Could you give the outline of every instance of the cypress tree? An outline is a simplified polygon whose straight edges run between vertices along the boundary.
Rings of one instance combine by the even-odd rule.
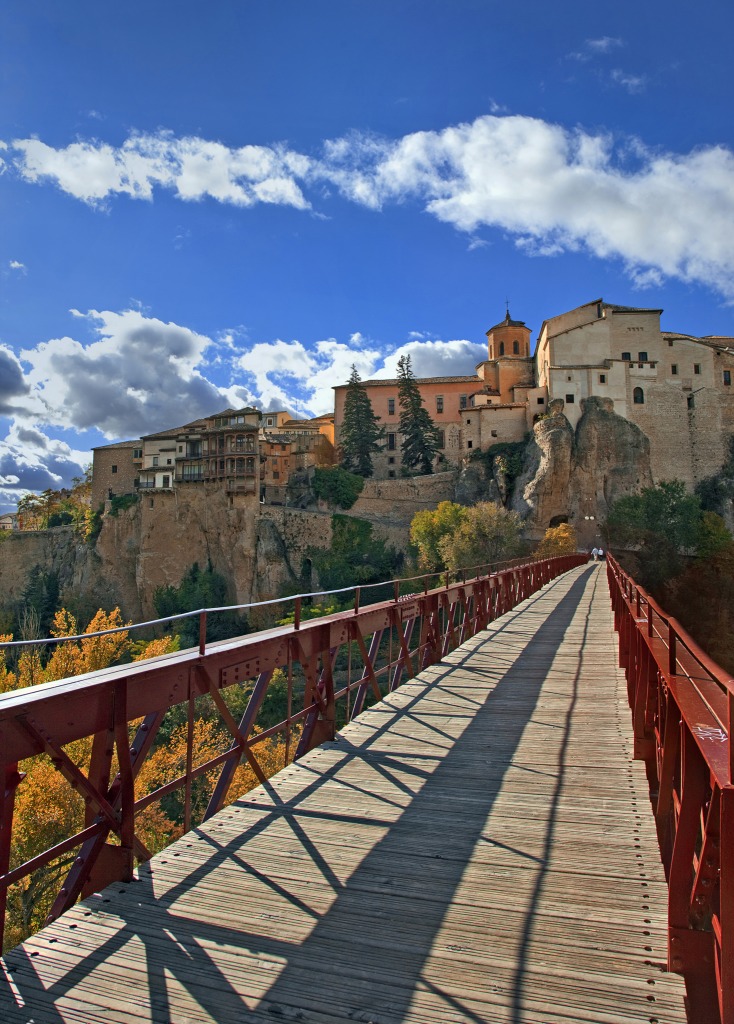
[[[433,473],[433,462],[439,449],[439,432],[423,403],[415,376],[412,371],[410,356],[402,356],[398,362],[398,394],[400,410],[399,428],[402,438],[401,444],[402,464],[409,470],[418,467],[422,475]]]
[[[344,418],[339,439],[342,468],[365,478],[373,475],[372,455],[382,449],[383,445],[379,443],[385,432],[374,413],[371,402],[357,370],[353,364],[346,392],[344,410]]]

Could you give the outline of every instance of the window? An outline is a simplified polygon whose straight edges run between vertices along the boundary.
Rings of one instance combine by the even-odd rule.
[[[499,346],[499,355],[502,356],[505,354],[505,347],[504,342],[501,342]]]
[[[389,470],[388,473],[388,478],[395,478],[395,470]]]
[[[565,398],[565,402],[568,404],[574,404],[575,400],[575,398],[574,394],[566,394]]]
[[[648,359],[648,355],[647,351],[640,351],[638,354],[638,361],[647,361]]]
[[[172,464],[172,460],[169,458],[167,458],[166,463],[167,465],[171,465]]]
[[[519,354],[519,342],[514,340],[513,345],[513,354]]]
[[[699,375],[701,374],[701,364],[694,364],[694,374]]]
[[[625,361],[629,362],[631,359],[631,353],[629,352],[622,352],[621,357],[623,361]]]
[[[600,374],[599,377],[599,382],[600,384],[604,384],[607,382],[606,378],[606,374]]]
[[[497,437],[498,435],[497,431],[495,430],[491,430],[491,436],[493,437]]]
[[[540,405],[544,405],[545,400],[544,397],[538,397],[537,400],[537,404]]]
[[[179,453],[182,453],[183,451],[183,446],[179,445],[178,450]]]
[[[387,443],[388,441],[387,447],[389,451],[394,451],[396,447],[396,437],[395,433],[388,433],[387,438]]]
[[[159,463],[159,457],[157,456],[153,456],[152,462],[153,466],[157,466]]]
[[[133,459],[141,459],[143,456],[143,449],[141,448],[135,448],[137,449],[133,449]]]
[[[268,417],[266,420],[266,425],[269,426],[273,426],[274,422],[274,421],[272,417]]]
[[[280,475],[278,471],[274,471],[272,475],[273,477],[273,479],[279,479]]]
[[[695,394],[689,394],[687,397],[687,406],[689,410],[695,409]]]
[[[473,442],[472,440],[468,440],[467,444],[467,448],[470,449],[474,448],[473,447]]]
[[[460,395],[459,402],[459,409],[467,409],[467,395],[463,394],[465,395]]]
[[[678,375],[678,365],[676,364],[672,364],[671,367],[671,374],[674,375]]]
[[[163,475],[162,480],[162,487],[165,488],[169,488],[170,486],[170,479],[171,479],[169,475]]]
[[[731,386],[731,370],[723,370],[723,384],[726,386]]]
[[[391,465],[395,464],[395,457],[393,456],[389,456],[387,462],[388,460],[388,464]]]
[[[470,418],[467,418],[466,423],[467,425],[471,425],[471,421],[472,422]]]
[[[445,431],[439,429],[438,434],[438,449],[445,449]]]
[[[672,339],[668,339],[668,345],[669,347],[673,347],[673,341]]]
[[[470,407],[474,408],[475,406],[475,395],[471,395],[469,401],[469,403]]]
[[[642,387],[635,387],[633,393],[633,404],[644,404],[644,393]]]
[[[395,415],[395,398],[388,398],[388,415],[393,416]]]
[[[567,381],[572,381],[573,379],[572,375],[567,375]]]
[[[111,472],[112,474],[116,474],[118,470],[118,466],[113,464],[111,467]]]
[[[444,409],[444,399],[443,395],[436,395],[436,413],[443,413]]]
[[[153,508],[154,506],[154,500],[152,497],[150,500],[150,508]]]

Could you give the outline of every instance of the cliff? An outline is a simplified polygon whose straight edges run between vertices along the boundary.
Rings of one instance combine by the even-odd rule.
[[[578,522],[581,543],[594,539],[599,521],[605,518],[610,505],[618,498],[652,485],[649,440],[639,427],[613,412],[612,400],[593,397],[581,401],[582,414],[575,432],[563,412],[564,404],[560,399],[550,403],[548,415],[537,423],[526,449],[522,473],[516,483],[511,506],[525,519],[530,537],[541,537],[547,527],[568,520]]]
[[[136,621],[154,617],[153,594],[158,587],[178,584],[193,562],[211,566],[228,581],[231,603],[244,604],[277,596],[284,585],[311,588],[308,548],[330,546],[333,510],[325,506],[302,509],[261,505],[254,495],[230,495],[216,485],[185,484],[172,491],[142,492],[138,502],[115,515],[107,514],[94,546],[81,541],[69,527],[10,535],[0,550],[0,589],[4,606],[18,603],[34,565],[59,573],[61,603],[91,610],[120,606],[125,617]],[[525,520],[529,537],[541,537],[549,525],[569,519],[581,523],[580,540],[584,545],[595,539],[594,535],[612,500],[652,483],[649,441],[638,427],[614,413],[610,401],[591,397],[582,404],[582,415],[575,432],[563,412],[563,402],[553,402],[526,445],[505,445],[502,453],[470,463],[458,477],[452,472],[422,478],[367,481],[358,501],[348,513],[372,522],[375,535],[402,550],[407,549],[410,520],[415,512],[453,498],[467,504],[490,499],[514,508]]]

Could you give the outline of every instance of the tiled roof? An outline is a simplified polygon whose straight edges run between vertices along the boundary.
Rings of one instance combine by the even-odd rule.
[[[97,446],[93,446],[92,451],[100,450],[119,449],[123,449],[131,447],[139,447],[141,443],[141,439],[135,439],[133,440],[118,442],[107,445]]]
[[[421,378],[416,378],[417,385],[426,384],[443,383],[464,382],[477,384],[478,382],[475,375],[459,375],[455,376],[448,376]],[[400,382],[397,378],[392,379],[374,379],[361,382],[365,385],[374,386],[386,386],[397,387]],[[349,384],[335,385],[333,390],[347,388]]]
[[[662,313],[663,309],[653,309],[645,307],[633,307],[608,303],[602,303],[604,309],[609,309],[620,312],[630,312],[634,313],[638,312],[643,313],[647,312]]]
[[[511,319],[509,309],[504,320],[490,328],[487,333],[490,333],[498,328],[507,327],[521,327],[527,329],[525,322]]]

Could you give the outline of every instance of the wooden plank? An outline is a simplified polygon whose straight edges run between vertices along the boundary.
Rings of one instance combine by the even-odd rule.
[[[33,1021],[122,1024],[293,1020],[323,1024],[345,1021],[423,1024],[621,1024],[625,1022],[685,1022],[681,979],[666,973],[666,891],[642,766],[634,761],[624,678],[617,666],[609,600],[600,566],[588,566],[558,579],[355,720],[333,742],[316,749],[142,866],[134,881],[96,894],[6,956],[6,987],[0,991],[0,1018],[10,1024]]]

